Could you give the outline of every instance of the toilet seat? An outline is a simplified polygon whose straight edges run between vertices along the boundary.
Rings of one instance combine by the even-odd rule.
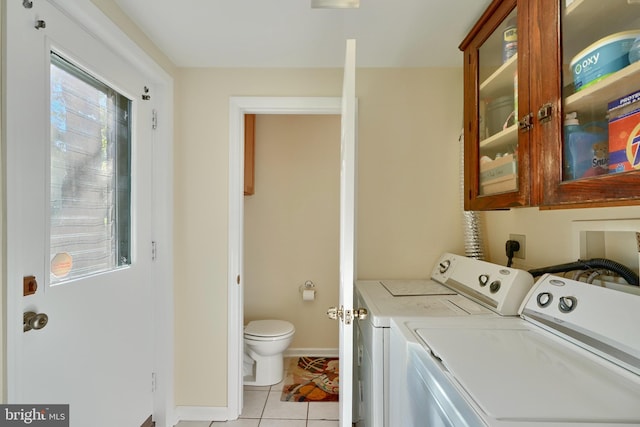
[[[285,338],[292,335],[295,331],[294,325],[289,322],[280,320],[259,320],[255,321],[252,321],[247,324],[244,330],[244,336],[249,339],[258,341],[261,340],[270,341],[277,338]]]

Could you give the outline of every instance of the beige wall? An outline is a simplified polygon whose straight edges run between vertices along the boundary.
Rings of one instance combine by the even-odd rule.
[[[360,69],[357,73],[357,94],[359,101],[358,213],[357,266],[358,278],[427,277],[437,256],[444,250],[458,251],[462,249],[458,184],[458,136],[461,125],[462,103],[462,69]],[[343,71],[331,69],[310,70],[254,69],[180,69],[176,74],[175,210],[176,370],[176,405],[226,406],[227,272],[228,103],[231,96],[340,96]],[[297,285],[298,278],[281,284],[287,287]],[[255,191],[261,192],[259,181]]]
[[[339,299],[339,228],[340,116],[314,115],[257,115],[256,120],[256,190],[254,195],[245,197],[244,244],[244,312],[245,322],[258,319],[284,319],[294,324],[296,332],[290,348],[338,348],[338,331],[336,322],[326,318],[326,308],[336,304]],[[307,279],[313,281],[317,289],[315,301],[303,301],[299,289]]]
[[[484,214],[487,236],[487,245],[489,260],[501,264],[506,264],[506,257],[504,251],[504,245],[510,234],[524,234],[526,238],[526,260],[514,259],[514,266],[519,268],[530,269],[568,262],[577,260],[573,252],[573,244],[572,221],[579,220],[600,220],[626,218],[640,218],[640,206],[630,207],[581,209],[558,210],[540,210],[536,208],[516,209],[509,211],[488,212]],[[618,263],[625,260],[617,259]]]
[[[458,137],[462,127],[462,69],[438,69],[364,70],[357,73],[357,93],[360,98],[359,109],[360,116],[359,127],[357,229],[357,275],[359,279],[429,277],[433,264],[443,251],[463,251],[459,182],[459,146]]]

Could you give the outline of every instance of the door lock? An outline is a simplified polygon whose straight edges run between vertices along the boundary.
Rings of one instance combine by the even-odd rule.
[[[531,113],[530,113],[520,118],[522,119],[518,121],[518,126],[520,131],[522,132],[526,132],[530,130],[533,126],[533,117]]]
[[[23,296],[33,295],[36,291],[38,287],[37,281],[35,276],[24,276],[23,281]]]
[[[553,111],[553,105],[550,103],[545,103],[538,111],[538,121],[541,123],[551,120]]]
[[[47,325],[48,321],[48,316],[44,313],[36,313],[31,311],[29,312],[25,312],[23,316],[23,333],[32,330],[38,330],[43,328]]]

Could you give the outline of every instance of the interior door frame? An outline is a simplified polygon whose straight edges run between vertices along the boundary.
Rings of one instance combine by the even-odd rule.
[[[96,6],[89,0],[50,0],[50,2],[107,46],[117,52],[128,62],[146,76],[153,90],[152,99],[154,109],[161,112],[161,118],[154,134],[153,149],[153,233],[152,237],[156,244],[156,255],[149,280],[154,283],[153,301],[155,358],[154,362],[155,386],[153,416],[158,427],[167,427],[175,425],[174,388],[174,355],[173,250],[173,78]],[[12,402],[12,390],[16,390],[18,386],[16,373],[22,370],[19,345],[22,334],[22,287],[12,283],[10,287],[6,270],[2,278],[6,296],[4,306],[6,314],[4,360],[4,401]],[[7,236],[6,218],[3,222],[3,235]],[[12,201],[5,197],[3,201],[5,209]],[[3,264],[7,267],[8,252],[3,255]],[[6,171],[6,158],[2,158],[2,168]],[[149,241],[149,257],[152,250]],[[4,148],[8,141],[2,140]]]
[[[244,197],[244,114],[319,114],[342,115],[342,97],[231,97],[229,104],[229,167],[228,268],[228,332],[227,419],[234,420],[240,415],[243,404],[243,373],[242,369],[243,349],[243,324],[244,284],[242,280],[243,275]],[[355,162],[351,167],[355,168]]]

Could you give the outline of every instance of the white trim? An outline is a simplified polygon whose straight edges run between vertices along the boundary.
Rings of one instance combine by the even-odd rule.
[[[164,83],[173,86],[173,78],[158,64],[137,44],[133,41],[90,0],[48,0],[55,6],[73,19],[88,32],[95,35],[97,39],[109,47],[120,56],[149,76],[158,78],[157,83]]]
[[[242,333],[243,325],[243,281],[238,285],[236,281],[237,276],[243,277],[243,232],[244,198],[243,194],[244,178],[244,114],[324,114],[341,115],[341,97],[231,97],[229,104],[229,194],[228,255],[229,259],[228,270],[228,334],[227,419],[236,419],[241,413],[243,401],[243,375],[242,371],[243,345]]]
[[[174,324],[173,295],[173,118],[173,79],[143,50],[124,33],[89,0],[48,0],[55,6],[136,68],[148,78],[155,92],[152,96],[152,102],[161,115],[161,123],[156,131],[154,143],[154,169],[162,172],[154,175],[154,232],[153,239],[158,243],[158,255],[151,275],[157,292],[154,296],[154,303],[156,355],[156,391],[154,395],[154,420],[158,427],[169,427],[175,425],[174,402],[174,349],[173,328]],[[6,327],[7,346],[5,350],[8,371],[16,369],[19,363],[9,351],[22,333],[20,322],[22,316],[16,313],[17,287],[11,287],[6,300],[8,316]]]
[[[163,87],[155,86],[159,96],[155,104],[159,117],[154,139],[153,156],[153,186],[154,232],[153,239],[156,243],[156,258],[154,264],[152,281],[155,285],[154,303],[156,388],[154,398],[154,420],[157,427],[171,427],[175,425],[174,376],[174,326],[175,318],[174,307],[173,228],[174,222],[173,211],[174,207],[173,130],[173,82]]]

